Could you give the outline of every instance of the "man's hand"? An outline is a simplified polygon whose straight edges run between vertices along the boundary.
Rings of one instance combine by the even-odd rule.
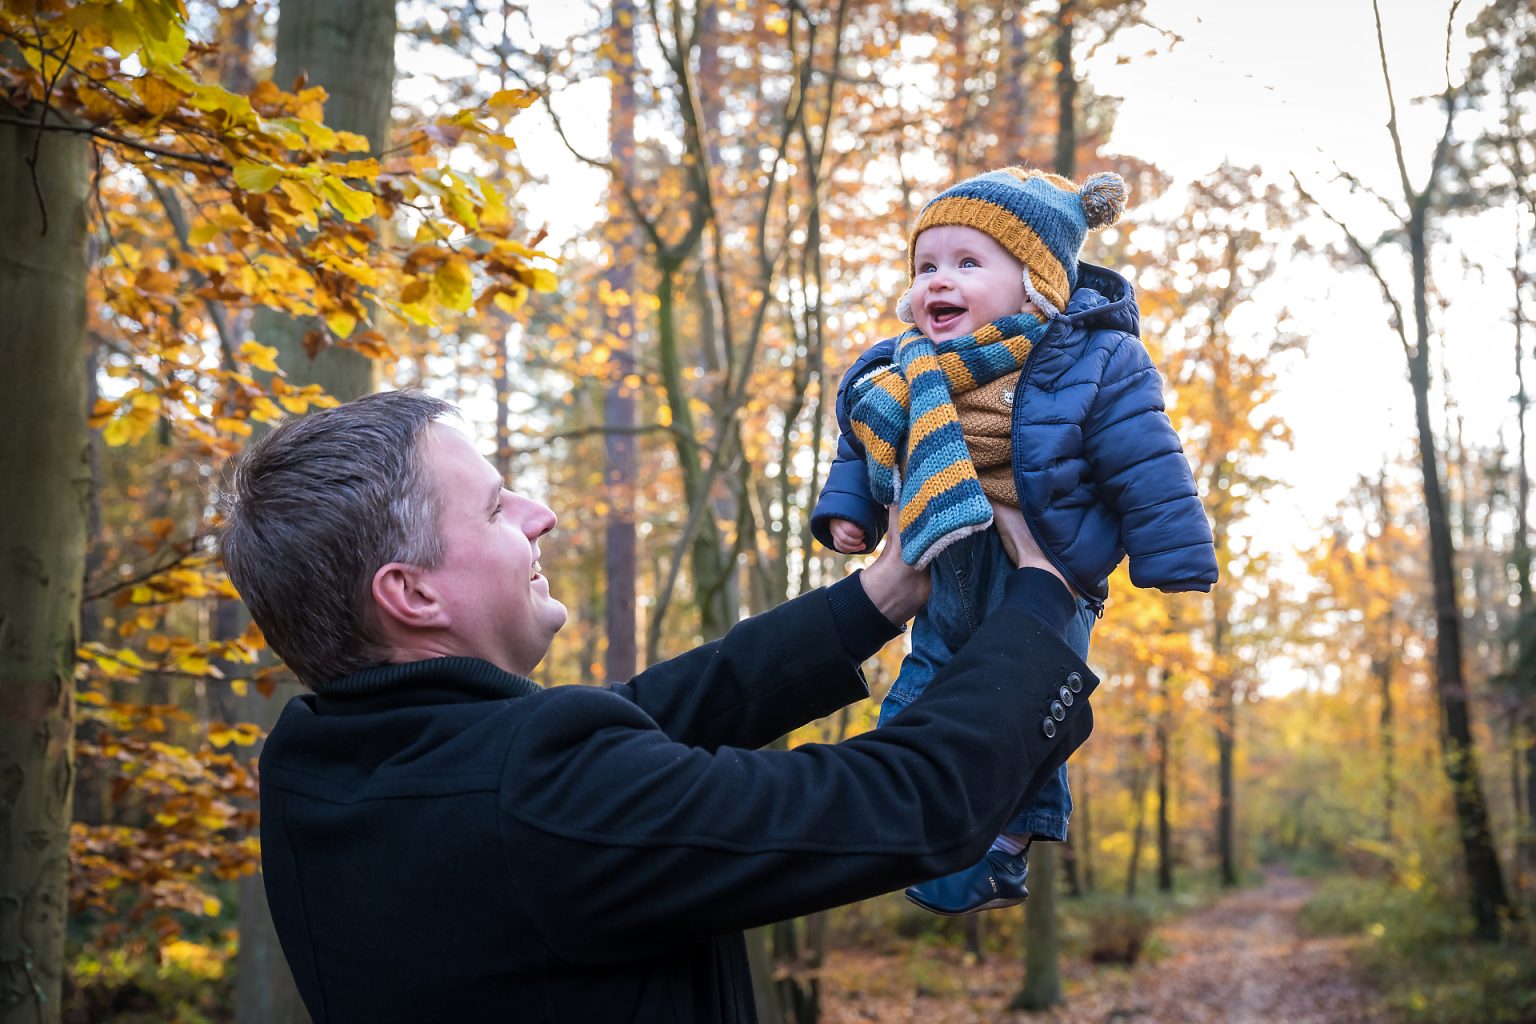
[[[927,601],[931,590],[931,577],[928,569],[917,569],[905,564],[901,557],[900,534],[897,510],[894,506],[890,509],[888,527],[884,544],[875,561],[862,572],[861,580],[866,594],[882,614],[894,624],[900,625],[910,620]]]
[[[1071,590],[1070,586],[1056,567],[1044,554],[1030,531],[1021,511],[1013,505],[992,502],[994,526],[1010,559],[1020,568],[1030,567],[1044,569],[1057,577]]]

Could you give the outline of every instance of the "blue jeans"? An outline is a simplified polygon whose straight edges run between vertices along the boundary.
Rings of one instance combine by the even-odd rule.
[[[887,723],[917,698],[939,671],[976,630],[989,611],[1000,603],[1006,579],[1015,567],[1007,555],[995,529],[988,529],[959,540],[943,550],[931,563],[933,586],[928,604],[916,617],[911,628],[911,649],[880,709],[879,724]],[[1065,763],[1003,832],[1059,841],[1064,840],[1073,806]],[[1066,643],[1081,658],[1086,660],[1091,632],[1097,617],[1092,607],[1079,598],[1077,612],[1067,628]]]

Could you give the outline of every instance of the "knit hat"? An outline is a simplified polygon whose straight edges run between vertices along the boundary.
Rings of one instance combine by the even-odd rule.
[[[1061,175],[1015,166],[987,172],[960,182],[941,193],[923,208],[908,240],[909,273],[915,277],[914,252],[918,236],[929,228],[952,225],[974,228],[993,238],[1023,264],[1025,293],[1051,318],[1060,317],[1078,280],[1078,255],[1088,230],[1113,224],[1123,211],[1127,197],[1126,182],[1115,172],[1100,172],[1089,176],[1080,187]],[[897,315],[903,322],[914,323],[909,292],[898,302]]]

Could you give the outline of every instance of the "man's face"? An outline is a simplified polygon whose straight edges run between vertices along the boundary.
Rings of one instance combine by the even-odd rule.
[[[948,225],[926,229],[918,236],[914,249],[915,275],[910,295],[915,324],[929,340],[944,341],[965,336],[996,320],[1026,309],[1021,264],[1003,246],[982,231],[965,226]]]
[[[425,443],[424,461],[437,488],[444,553],[442,563],[424,576],[436,587],[447,613],[449,641],[454,653],[481,658],[517,674],[530,675],[567,619],[565,606],[550,596],[546,578],[539,571],[539,538],[554,528],[557,516],[544,505],[506,490],[498,473],[463,434],[440,423],[433,423]]]

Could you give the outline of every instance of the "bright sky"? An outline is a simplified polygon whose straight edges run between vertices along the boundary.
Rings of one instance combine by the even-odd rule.
[[[1082,71],[1098,91],[1123,98],[1110,149],[1148,159],[1174,176],[1173,196],[1226,160],[1260,167],[1278,183],[1297,173],[1310,191],[1369,239],[1386,226],[1379,206],[1333,181],[1337,164],[1389,198],[1402,196],[1386,125],[1387,111],[1370,0],[1294,0],[1284,3],[1219,0],[1147,0],[1147,20],[1183,38],[1177,44],[1148,29],[1125,34]],[[1287,370],[1278,405],[1294,431],[1295,448],[1276,457],[1271,474],[1290,485],[1256,512],[1250,528],[1274,551],[1303,547],[1360,473],[1375,474],[1386,461],[1412,452],[1415,432],[1404,358],[1375,284],[1362,272],[1337,270],[1318,257],[1302,257],[1282,269],[1266,298],[1233,326],[1260,334],[1274,322],[1274,309],[1287,304],[1310,340],[1308,352]],[[1446,353],[1453,395],[1466,418],[1468,439],[1493,444],[1501,430],[1513,445],[1512,331],[1508,324],[1508,260],[1516,227],[1508,211],[1454,223],[1450,243],[1440,248],[1437,281],[1449,303],[1434,344]],[[1384,27],[1411,179],[1419,187],[1442,122],[1434,104],[1413,102],[1442,88],[1448,0],[1382,0]],[[601,173],[566,161],[535,108],[520,117],[516,130],[531,169],[551,176],[550,196],[528,195],[532,209],[572,211],[572,224],[550,224],[555,241],[582,232],[603,188]],[[565,96],[568,125],[586,151],[599,154],[605,144],[605,89],[595,88]],[[1466,60],[1465,26],[1482,2],[1467,0],[1457,18],[1451,65],[1455,77]],[[1331,227],[1320,223],[1318,238],[1334,238]],[[541,28],[558,37],[561,25]]]
[[[1375,201],[1348,196],[1334,167],[1346,168],[1379,193],[1402,200],[1399,177],[1386,127],[1388,115],[1370,0],[1292,0],[1286,4],[1220,2],[1216,0],[1148,0],[1148,20],[1184,38],[1157,55],[1117,66],[1107,60],[1087,71],[1097,90],[1124,97],[1110,148],[1149,159],[1187,183],[1227,160],[1261,168],[1282,183],[1294,171],[1313,194],[1367,241],[1386,224]],[[1295,434],[1295,450],[1276,460],[1275,475],[1292,486],[1259,515],[1259,534],[1302,543],[1360,473],[1374,473],[1386,458],[1411,450],[1415,431],[1402,347],[1389,329],[1378,287],[1362,272],[1337,271],[1314,259],[1302,259],[1281,271],[1276,285],[1311,338],[1307,355],[1287,374],[1279,403]],[[1453,396],[1465,417],[1468,438],[1492,444],[1502,430],[1513,445],[1513,332],[1507,321],[1510,293],[1508,266],[1515,228],[1512,213],[1454,222],[1449,244],[1440,247],[1437,282],[1449,303],[1434,344],[1446,354]],[[1433,104],[1412,102],[1444,87],[1445,24],[1450,4],[1428,0],[1383,0],[1383,23],[1411,182],[1420,188],[1443,120]],[[1465,26],[1482,4],[1464,3],[1457,17],[1450,68],[1456,81],[1466,56]],[[1159,43],[1150,32],[1121,42],[1124,52],[1137,53]],[[1463,258],[1483,265],[1482,274],[1461,268]],[[1318,237],[1335,237],[1324,224]]]

